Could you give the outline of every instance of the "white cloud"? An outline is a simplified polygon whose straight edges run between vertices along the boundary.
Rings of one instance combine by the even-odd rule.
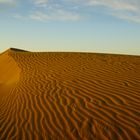
[[[115,13],[111,13],[113,14],[109,14],[123,20],[126,20],[131,22],[140,23],[140,15],[134,15],[132,16],[128,13],[129,14],[125,13],[127,14]]]
[[[126,20],[140,23],[140,0],[84,0],[89,6],[98,7],[96,6],[101,6],[105,8],[105,11],[104,11],[106,14],[114,16],[118,18]]]
[[[140,23],[140,0],[29,0],[26,2],[32,2],[32,8],[28,10],[27,13],[26,17],[36,20],[44,21],[55,20],[63,21],[66,20],[77,20],[82,19],[80,18],[87,15],[85,14],[88,14],[87,16],[91,13],[91,8],[89,14],[88,12],[88,10],[89,6],[94,9],[94,7],[100,7],[102,8],[99,12],[105,14],[113,16],[117,18],[118,18],[129,21],[136,22]],[[12,3],[19,0],[0,0],[0,4],[3,3]],[[73,6],[77,7],[74,10]],[[82,11],[83,8],[86,12]],[[33,9],[35,10],[31,10],[31,9]],[[97,13],[99,11],[95,12]]]
[[[62,3],[58,3],[61,1],[61,2],[64,0],[58,0],[58,2],[56,2],[52,0],[53,1],[49,0],[30,0],[31,3],[32,1],[32,6],[35,8],[26,12],[28,13],[26,14],[23,13],[22,16],[19,12],[19,14],[14,14],[14,18],[26,20],[30,19],[35,20],[48,22],[49,21],[75,21],[80,20],[82,19],[81,15],[77,13],[73,7],[70,7],[74,9],[71,10],[64,7],[67,2]],[[72,0],[68,0],[70,1]]]
[[[45,7],[47,5],[48,1],[49,0],[33,0],[34,4],[37,6]]]
[[[139,11],[140,9],[140,2],[136,0],[131,1],[133,0],[97,0],[99,1],[95,0],[88,0],[88,3],[91,5],[95,6],[99,5],[104,6],[111,8],[115,10],[122,10],[135,11]]]
[[[0,4],[12,4],[16,2],[16,0],[0,0]]]
[[[69,21],[67,20],[74,21],[79,20],[81,19],[80,15],[77,14],[73,12],[63,11],[65,10],[56,9],[56,10],[50,13],[45,13],[41,11],[37,11],[31,14],[29,17],[31,19],[42,21]]]
[[[50,12],[45,12],[37,10],[39,11],[33,11],[27,15],[23,15],[17,14],[13,15],[14,18],[24,20],[30,20],[28,19],[34,20],[46,22],[53,21],[77,21],[82,19],[82,17],[78,14],[74,12],[70,12],[60,9],[54,9]]]

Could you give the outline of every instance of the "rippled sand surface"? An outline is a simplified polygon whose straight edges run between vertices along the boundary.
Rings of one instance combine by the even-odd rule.
[[[111,54],[82,53],[62,52],[27,52],[16,49],[10,49],[0,55],[0,140],[140,140],[140,56],[115,55]]]

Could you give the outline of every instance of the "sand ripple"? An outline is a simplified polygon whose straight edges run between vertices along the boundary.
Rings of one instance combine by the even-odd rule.
[[[0,97],[1,97],[0,104],[0,140],[139,140],[140,138],[140,57],[136,56],[127,56],[103,54],[81,53],[55,53],[51,52],[39,53],[24,52],[14,50],[10,50],[4,54],[0,55],[0,67],[4,67],[6,64],[10,66],[5,68],[5,72],[10,71],[11,78],[5,78],[0,77]],[[11,79],[11,84],[7,87],[6,82]],[[12,64],[7,63],[9,59],[12,60]],[[11,69],[10,68],[14,63],[16,63]],[[2,63],[4,59],[6,63]],[[4,90],[8,88],[9,86],[9,90]]]

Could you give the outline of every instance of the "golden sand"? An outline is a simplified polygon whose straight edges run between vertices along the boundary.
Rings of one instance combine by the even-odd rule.
[[[117,55],[109,54],[84,53],[48,52],[26,52],[14,49],[10,49],[0,55],[0,140],[140,140],[140,56]]]

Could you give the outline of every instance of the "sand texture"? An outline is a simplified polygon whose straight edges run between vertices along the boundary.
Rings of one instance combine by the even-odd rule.
[[[0,55],[0,140],[140,140],[140,56],[117,55],[109,54],[83,53],[49,52],[28,52],[14,49],[10,49]]]

